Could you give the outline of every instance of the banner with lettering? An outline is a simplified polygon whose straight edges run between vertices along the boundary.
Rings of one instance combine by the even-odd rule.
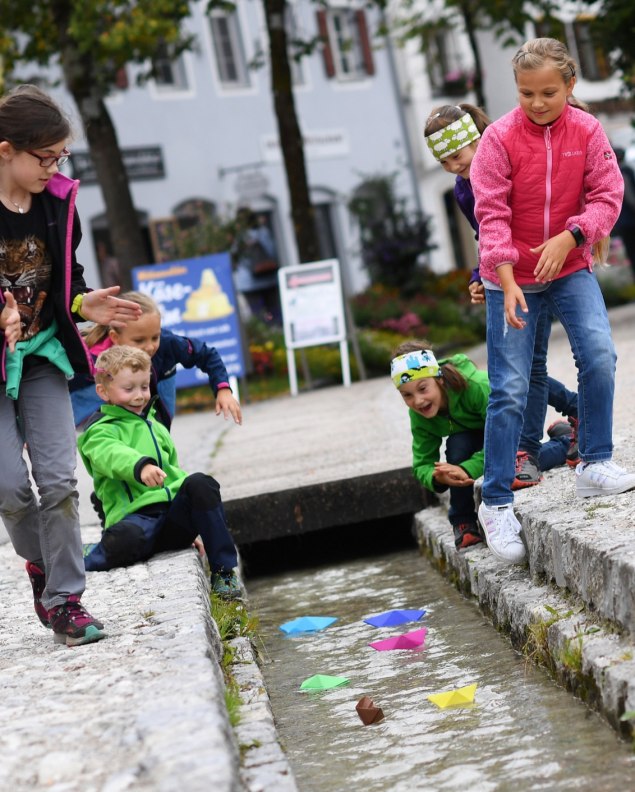
[[[231,261],[229,253],[218,253],[190,259],[179,260],[134,268],[132,272],[134,288],[152,297],[158,304],[161,312],[162,326],[177,334],[202,341],[216,348],[223,360],[229,376],[242,377],[245,372],[241,341],[238,308],[233,282]],[[208,383],[208,377],[196,368],[186,369],[179,367],[175,384],[180,388]]]

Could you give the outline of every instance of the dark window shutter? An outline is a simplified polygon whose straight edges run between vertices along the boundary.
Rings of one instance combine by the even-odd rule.
[[[356,19],[358,27],[360,43],[364,66],[365,70],[368,75],[375,75],[375,70],[374,62],[371,44],[367,25],[365,12],[359,9],[356,13]]]
[[[126,90],[129,86],[129,82],[126,68],[124,66],[117,70],[115,77],[115,84],[118,90]]]
[[[335,76],[335,67],[332,50],[330,44],[328,33],[327,17],[326,12],[321,9],[316,12],[319,35],[322,40],[322,53],[326,75],[329,79]]]

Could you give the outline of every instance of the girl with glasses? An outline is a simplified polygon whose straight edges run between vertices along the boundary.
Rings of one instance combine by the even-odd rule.
[[[92,361],[75,323],[87,319],[120,327],[140,316],[139,306],[116,297],[120,287],[88,291],[75,252],[82,235],[75,206],[78,182],[59,174],[59,166],[68,158],[67,142],[71,134],[70,122],[53,100],[36,86],[22,85],[0,98],[0,329],[2,333],[0,392],[0,419],[3,429],[3,448],[0,457],[0,514],[17,554],[24,558],[33,590],[35,611],[43,625],[52,629],[56,641],[71,646],[96,641],[104,637],[103,624],[88,613],[80,602],[85,586],[85,577],[74,474],[76,463],[75,430],[67,383],[75,371],[92,372]],[[33,493],[30,474],[23,455],[25,443],[39,499]]]

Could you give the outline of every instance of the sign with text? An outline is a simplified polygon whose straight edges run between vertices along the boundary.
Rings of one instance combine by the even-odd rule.
[[[304,153],[307,160],[328,159],[346,156],[350,153],[350,142],[348,132],[343,128],[306,131],[303,135],[303,141]],[[274,134],[261,135],[260,143],[263,162],[276,163],[282,162],[282,152],[278,136]]]
[[[279,287],[290,381],[292,394],[297,395],[297,378],[293,350],[304,347],[335,343],[340,344],[344,385],[350,385],[350,371],[339,263],[337,259],[329,259],[295,266],[282,267],[278,272]]]
[[[133,180],[160,179],[165,177],[165,171],[161,146],[151,147],[128,147],[121,150],[122,158],[128,179]],[[80,179],[84,185],[98,184],[98,177],[90,153],[86,151],[73,151],[70,161],[73,178]]]
[[[161,308],[162,326],[177,334],[201,341],[216,348],[222,358],[230,377],[243,377],[244,368],[237,303],[233,283],[230,253],[220,253],[196,258],[172,261],[159,264],[137,267],[132,270],[134,288],[152,297]],[[176,377],[177,387],[188,387],[208,383],[208,376],[196,368],[186,369],[179,367]]]
[[[346,332],[338,260],[332,259],[279,269],[280,298],[282,303],[285,339],[287,347],[293,348],[338,342],[346,338]]]

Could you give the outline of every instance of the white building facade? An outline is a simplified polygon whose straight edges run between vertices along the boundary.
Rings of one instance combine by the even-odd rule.
[[[241,205],[265,215],[272,229],[281,264],[296,264],[297,256],[286,178],[279,145],[267,60],[267,36],[262,4],[254,0],[240,0],[235,13],[205,15],[205,0],[196,3],[185,27],[196,36],[197,46],[174,62],[162,61],[161,78],[138,87],[133,69],[128,69],[128,87],[106,100],[128,168],[134,204],[149,237],[155,221],[175,216],[194,201],[212,207],[220,217],[232,217]],[[368,280],[360,258],[357,228],[346,207],[354,191],[367,176],[396,174],[395,192],[413,206],[418,199],[408,158],[409,154],[388,50],[372,48],[370,38],[378,20],[361,2],[336,4],[327,10],[308,0],[289,3],[291,14],[286,26],[305,39],[325,34],[329,44],[293,65],[296,109],[305,142],[305,155],[311,198],[317,210],[323,258],[334,256],[340,259],[348,292],[358,292]],[[82,180],[77,204],[85,236],[78,252],[91,283],[97,282],[96,243],[104,236],[105,208],[99,186],[91,177],[86,143],[80,138],[74,142],[70,172]],[[59,92],[63,104],[71,110],[71,98]],[[261,68],[248,67],[254,60],[263,62]]]
[[[454,178],[445,173],[427,150],[422,133],[426,119],[435,106],[475,100],[461,79],[473,70],[473,57],[459,23],[442,31],[427,44],[425,55],[420,41],[411,40],[403,48],[384,38],[372,37],[381,18],[361,0],[332,0],[327,7],[309,0],[291,0],[286,25],[290,35],[309,40],[320,34],[327,44],[293,65],[296,109],[305,142],[305,155],[311,196],[318,215],[323,258],[340,258],[345,286],[349,294],[362,290],[368,281],[361,259],[357,225],[346,206],[364,179],[395,174],[396,196],[432,217],[433,251],[425,258],[434,271],[443,272],[457,267],[470,268],[476,264],[476,247],[471,230],[457,210],[452,197]],[[196,202],[224,217],[232,217],[241,205],[267,217],[282,265],[298,263],[286,178],[279,145],[267,59],[267,35],[262,4],[259,0],[238,0],[235,13],[205,15],[206,0],[198,0],[185,27],[196,36],[196,47],[172,63],[164,52],[156,60],[160,78],[138,87],[134,68],[128,68],[128,86],[107,100],[128,169],[134,203],[157,261],[156,235],[152,233],[162,219],[183,215]],[[96,250],[108,235],[100,186],[92,179],[87,146],[81,137],[74,142],[71,172],[83,180],[77,203],[85,236],[78,252],[91,285],[100,281]],[[619,94],[619,81],[608,73],[585,35],[590,21],[572,6],[563,24],[570,49],[582,66],[575,95],[598,104]],[[478,32],[484,70],[488,115],[495,118],[514,107],[516,97],[510,61],[515,48],[503,50],[490,33]],[[626,113],[598,113],[609,133],[627,124]],[[70,111],[73,102],[60,90],[58,97]],[[527,31],[527,37],[549,33],[538,26]]]

